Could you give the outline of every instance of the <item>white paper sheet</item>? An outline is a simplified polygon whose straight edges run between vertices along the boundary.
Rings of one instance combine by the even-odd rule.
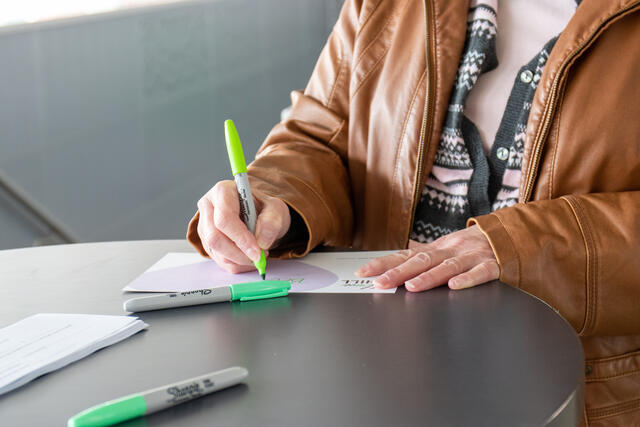
[[[10,391],[46,373],[56,370],[82,358],[102,348],[116,343],[149,326],[136,317],[77,314],[64,314],[44,313],[34,315],[17,322],[0,330],[0,394]]]
[[[289,293],[394,293],[396,289],[375,289],[372,283],[374,278],[361,279],[354,275],[354,271],[371,259],[392,253],[395,251],[365,251],[361,252],[336,252],[312,253],[300,260],[267,260],[267,280],[288,280],[293,284]],[[236,283],[243,283],[261,280],[256,271],[234,275],[226,272],[213,261],[192,253],[168,253],[122,290],[133,292],[186,292],[200,289],[213,288]]]

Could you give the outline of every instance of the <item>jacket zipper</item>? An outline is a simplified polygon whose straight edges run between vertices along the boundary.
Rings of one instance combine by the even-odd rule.
[[[433,34],[431,34],[434,26],[429,24],[433,14],[430,9],[430,1],[424,0],[425,26],[425,43],[426,65],[426,84],[425,103],[418,150],[417,168],[414,189],[411,219],[409,223],[409,228],[404,246],[407,247],[411,232],[411,228],[415,218],[415,214],[421,190],[420,186],[422,179],[423,160],[427,129],[431,129],[433,112],[432,89],[433,88],[432,81],[433,77],[432,64],[430,53],[434,51],[429,46],[433,39]]]
[[[557,108],[558,88],[567,70],[568,66],[576,56],[582,53],[585,49],[589,47],[600,31],[605,26],[612,20],[632,9],[636,7],[640,2],[637,1],[627,6],[601,23],[585,42],[582,43],[562,64],[552,85],[549,100],[543,113],[542,125],[534,140],[531,159],[528,166],[525,182],[524,192],[521,198],[521,202],[526,202],[530,201],[534,184],[537,177],[538,169],[540,161],[542,149],[547,138],[551,122]]]

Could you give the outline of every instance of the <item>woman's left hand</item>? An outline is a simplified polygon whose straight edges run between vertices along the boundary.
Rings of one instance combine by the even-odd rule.
[[[379,288],[389,288],[404,285],[408,291],[417,292],[428,290],[446,283],[452,289],[461,289],[476,286],[499,278],[500,270],[495,256],[487,238],[476,225],[469,227],[444,236],[429,244],[420,244],[411,240],[408,249],[386,256],[374,259],[356,271],[356,275],[360,277],[380,276],[374,280],[374,285]]]

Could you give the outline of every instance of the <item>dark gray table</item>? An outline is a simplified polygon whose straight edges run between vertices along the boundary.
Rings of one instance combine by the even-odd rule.
[[[240,303],[211,305],[148,313],[141,316],[151,327],[146,331],[0,397],[0,426],[64,426],[70,416],[88,407],[116,397],[234,365],[246,366],[250,373],[246,384],[210,395],[157,414],[122,424],[128,426],[387,426],[404,425],[503,426],[575,425],[581,415],[583,381],[583,356],[579,340],[568,324],[545,304],[517,290],[497,282],[457,293],[443,288],[413,295],[401,289],[394,295],[322,295],[296,294],[286,298]],[[122,314],[122,287],[167,252],[191,250],[182,240],[85,244],[0,251],[0,328],[38,312]]]

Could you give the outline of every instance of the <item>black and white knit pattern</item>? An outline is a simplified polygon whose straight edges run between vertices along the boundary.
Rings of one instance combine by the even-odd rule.
[[[520,71],[511,93],[499,128],[496,137],[492,151],[496,151],[501,147],[509,148],[509,154],[506,163],[500,163],[490,156],[488,160],[492,174],[489,180],[489,194],[491,201],[491,211],[514,205],[518,202],[519,185],[521,177],[522,159],[524,148],[525,133],[533,97],[550,52],[557,38],[557,37],[548,42],[533,60],[523,67]],[[531,72],[530,82],[522,81],[520,74]]]
[[[469,93],[482,73],[494,69],[497,65],[495,38],[497,31],[497,0],[472,0],[468,16],[466,43],[459,66],[446,117],[436,154],[433,167],[421,195],[416,211],[411,238],[421,242],[430,242],[445,234],[463,228],[466,220],[472,213],[468,197],[470,181],[474,171],[474,165],[471,154],[467,146],[468,135],[464,135],[463,129],[464,115],[464,105]]]
[[[534,94],[550,52],[557,38],[550,40],[538,54],[520,70],[516,78],[491,151],[485,155],[480,134],[475,126],[464,114],[464,107],[467,96],[481,74],[495,68],[498,63],[495,47],[495,39],[497,31],[497,0],[472,0],[468,16],[467,37],[432,169],[428,177],[416,209],[411,235],[411,239],[424,243],[430,242],[442,236],[464,228],[468,217],[482,215],[517,203],[524,147],[525,131]]]

